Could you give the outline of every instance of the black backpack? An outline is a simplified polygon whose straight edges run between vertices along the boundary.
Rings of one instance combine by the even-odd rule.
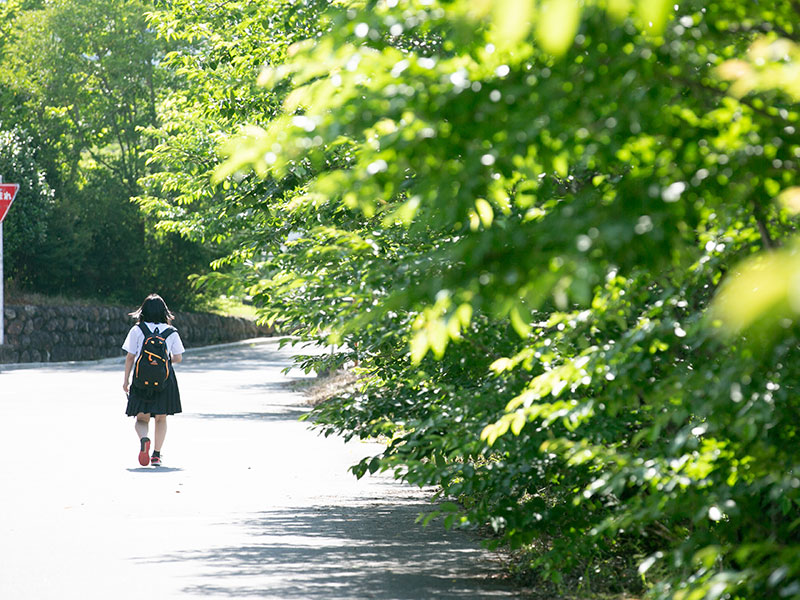
[[[163,388],[170,375],[171,365],[166,339],[177,330],[169,327],[160,333],[157,328],[152,332],[142,323],[138,324],[145,336],[141,352],[135,363],[132,385],[140,390],[154,392]]]

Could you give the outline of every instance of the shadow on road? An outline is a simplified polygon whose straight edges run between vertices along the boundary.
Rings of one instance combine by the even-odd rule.
[[[309,411],[298,408],[284,407],[282,411],[279,406],[278,409],[272,412],[252,412],[230,413],[192,413],[190,416],[194,418],[207,419],[240,420],[278,422],[283,421],[296,421]]]
[[[277,393],[294,391],[295,386],[300,382],[307,381],[314,376],[304,376],[292,377],[281,374],[281,380],[262,383],[239,383],[236,388],[238,389],[260,393]]]
[[[289,346],[277,348],[277,340],[264,338],[252,343],[235,343],[229,346],[212,346],[196,348],[188,348],[183,361],[177,368],[178,372],[195,372],[222,368],[227,371],[242,371],[254,369],[276,369],[281,370],[292,363],[292,357],[296,354],[321,353],[324,349],[299,345],[295,347]],[[124,369],[125,355],[121,349],[119,357],[88,361],[5,364],[0,364],[0,372],[20,370],[36,370],[40,372],[53,372],[74,371],[90,369],[95,372],[106,372]],[[252,351],[256,346],[260,346],[257,352]]]
[[[127,471],[134,473],[166,473],[179,472],[184,470],[182,468],[168,467],[140,467],[138,468],[128,468]]]
[[[282,370],[293,362],[292,357],[298,354],[316,354],[324,352],[323,348],[303,346],[278,348],[276,342],[232,345],[228,347],[212,347],[193,349],[188,349],[184,360],[177,369],[188,372],[222,368],[227,371],[238,371],[270,369]],[[255,345],[261,346],[257,353],[252,351]]]
[[[197,563],[198,570],[210,583],[190,587],[184,590],[188,594],[238,597],[341,600],[355,598],[388,600],[413,599],[514,598],[510,585],[497,576],[498,570],[481,570],[487,559],[468,532],[452,531],[443,536],[440,529],[431,532],[430,541],[415,520],[420,513],[430,511],[431,505],[415,498],[392,504],[381,503],[353,506],[320,506],[304,509],[266,511],[243,524],[256,540],[250,544],[141,559],[141,562],[174,561]],[[441,528],[441,524],[432,524],[431,529]]]

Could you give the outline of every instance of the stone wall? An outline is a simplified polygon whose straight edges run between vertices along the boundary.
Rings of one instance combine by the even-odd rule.
[[[5,307],[5,344],[0,347],[0,363],[46,362],[57,361],[91,360],[125,355],[121,346],[133,321],[125,309],[108,307],[66,307],[25,305]],[[253,321],[241,318],[195,313],[175,313],[174,326],[179,332],[186,348],[237,341],[272,334],[270,329],[256,325]]]

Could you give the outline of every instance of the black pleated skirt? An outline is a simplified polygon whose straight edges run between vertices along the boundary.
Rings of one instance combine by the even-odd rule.
[[[131,386],[129,392],[126,410],[126,415],[133,416],[143,413],[154,415],[170,415],[181,413],[182,409],[178,384],[173,368],[164,388],[158,392],[144,391]]]

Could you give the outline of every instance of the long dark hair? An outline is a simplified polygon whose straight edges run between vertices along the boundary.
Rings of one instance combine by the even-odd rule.
[[[132,318],[136,319],[137,323],[147,322],[152,323],[164,323],[171,324],[175,316],[169,310],[164,300],[157,294],[153,293],[148,296],[137,310],[129,314]]]

